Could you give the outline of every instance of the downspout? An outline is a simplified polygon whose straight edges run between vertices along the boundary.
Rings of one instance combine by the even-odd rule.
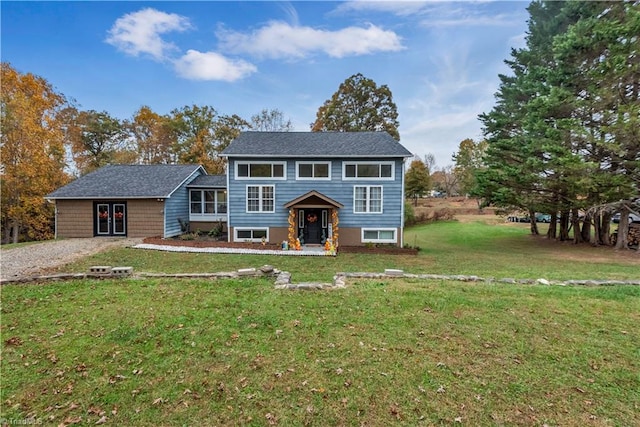
[[[230,179],[229,179],[231,159],[227,155],[226,176],[226,185],[227,207],[227,214],[226,212],[227,219],[226,224],[227,222],[227,238],[228,242],[232,242],[230,219],[230,209],[229,207],[231,202],[230,191]]]
[[[58,214],[57,201],[54,201],[54,239],[57,240],[58,236]]]
[[[399,241],[400,239],[400,247],[403,248],[404,246],[404,214],[405,206],[404,208],[405,194],[405,157],[402,160],[401,175],[402,173],[401,182],[401,199],[400,203],[401,207],[401,219],[400,236]]]

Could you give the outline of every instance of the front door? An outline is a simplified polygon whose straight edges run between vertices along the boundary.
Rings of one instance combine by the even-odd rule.
[[[94,206],[94,213],[95,219],[94,234],[97,236],[126,236],[126,204],[122,202],[97,202]]]
[[[299,219],[299,235],[303,236],[303,244],[324,244],[328,236],[328,209],[301,209],[298,211]]]

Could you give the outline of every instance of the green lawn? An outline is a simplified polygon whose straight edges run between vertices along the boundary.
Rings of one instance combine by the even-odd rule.
[[[422,248],[418,256],[409,256],[354,254],[341,253],[336,257],[277,257],[265,255],[231,255],[174,253],[124,248],[94,255],[66,268],[77,272],[86,271],[90,265],[134,266],[134,271],[175,273],[180,272],[208,272],[229,271],[268,264],[292,273],[294,281],[330,281],[336,272],[381,272],[388,268],[402,269],[409,273],[466,274],[498,278],[541,278],[557,280],[582,279],[637,279],[640,275],[640,255],[628,252],[617,252],[609,248],[595,248],[585,245],[552,242],[543,237],[533,237],[528,234],[528,224],[507,224],[493,225],[482,222],[465,223],[455,222],[441,222],[408,229],[405,233],[405,243]]]
[[[354,280],[344,289],[328,291],[277,291],[271,279],[221,280],[153,279],[87,280],[2,286],[1,328],[2,338],[0,417],[10,424],[32,421],[48,425],[388,425],[493,425],[632,426],[640,423],[640,286],[570,287],[424,281],[402,279]],[[294,281],[330,278],[335,271],[378,271],[394,267],[413,272],[470,273],[499,277],[638,278],[637,258],[585,247],[552,244],[528,237],[524,228],[443,222],[410,230],[423,250],[417,257],[340,255],[335,258],[316,258],[173,254],[124,248],[94,256],[68,268],[80,270],[94,264],[133,265],[139,271],[221,271],[269,263],[294,273]]]

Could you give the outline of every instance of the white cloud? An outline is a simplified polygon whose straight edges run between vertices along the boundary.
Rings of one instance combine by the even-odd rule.
[[[186,54],[174,62],[175,69],[180,76],[188,79],[197,80],[213,80],[234,81],[245,77],[257,71],[257,68],[252,64],[243,60],[233,60],[215,52],[201,52],[194,50],[188,50]]]
[[[334,31],[313,28],[306,26],[293,26],[284,22],[274,21],[261,28],[249,34],[222,29],[216,32],[223,49],[237,53],[247,53],[258,57],[275,58],[304,58],[314,53],[321,52],[333,57],[340,58],[348,56],[364,55],[376,52],[398,51],[404,49],[399,36],[392,31],[386,30],[371,24],[367,27],[349,27]]]
[[[165,60],[168,52],[175,49],[174,45],[163,40],[159,35],[173,31],[182,32],[192,27],[188,18],[175,14],[170,14],[150,8],[146,8],[136,12],[130,13],[118,18],[110,30],[106,42],[131,55],[150,54],[155,60]]]

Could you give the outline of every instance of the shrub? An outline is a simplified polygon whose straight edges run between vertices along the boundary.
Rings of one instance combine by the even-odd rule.
[[[218,224],[211,229],[208,233],[209,236],[213,238],[217,238],[221,236],[222,234],[223,226],[221,222],[218,223]]]
[[[411,203],[405,201],[404,208],[404,223],[407,227],[408,226],[416,224],[415,213],[414,209]]]

